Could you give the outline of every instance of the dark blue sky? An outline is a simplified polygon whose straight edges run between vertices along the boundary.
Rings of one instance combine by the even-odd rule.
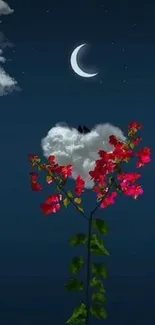
[[[87,224],[72,208],[47,218],[42,215],[38,205],[46,198],[46,193],[31,193],[29,181],[29,167],[27,155],[32,152],[41,155],[40,140],[57,121],[64,121],[73,126],[82,123],[91,127],[95,124],[109,122],[119,127],[125,131],[129,122],[136,120],[145,125],[142,132],[143,144],[154,149],[155,127],[155,32],[155,6],[152,1],[143,2],[139,1],[76,1],[21,1],[13,0],[8,3],[16,12],[12,15],[2,17],[1,31],[16,46],[5,50],[5,57],[13,60],[5,63],[5,70],[16,79],[22,90],[0,98],[1,115],[0,124],[1,170],[1,184],[0,188],[1,202],[0,233],[0,325],[18,325],[65,324],[65,320],[70,316],[72,308],[81,301],[81,295],[69,296],[63,287],[68,275],[68,264],[74,252],[68,245],[68,239],[73,233],[86,229]],[[154,293],[155,289],[155,255],[154,184],[155,179],[153,163],[143,170],[142,184],[144,188],[144,195],[137,201],[127,198],[120,198],[116,205],[98,213],[98,215],[104,214],[110,226],[110,234],[106,242],[112,254],[107,260],[110,276],[106,283],[108,298],[107,306],[109,314],[106,324],[127,325],[132,323],[139,325],[155,325]],[[86,67],[95,66],[99,71],[98,77],[93,79],[83,79],[75,75],[69,65],[69,57],[74,47],[84,42],[90,44],[91,48],[83,63]]]

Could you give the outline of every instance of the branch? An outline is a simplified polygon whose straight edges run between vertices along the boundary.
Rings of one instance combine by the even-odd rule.
[[[49,174],[52,178],[56,184],[66,196],[68,199],[73,205],[76,209],[85,219],[89,220],[89,216],[88,218],[84,213],[85,212],[80,211],[78,207],[75,203],[73,199],[69,197],[66,191],[61,185],[62,184],[59,184],[55,178],[54,176],[53,178],[52,172],[51,174],[50,170],[47,169],[49,173]]]

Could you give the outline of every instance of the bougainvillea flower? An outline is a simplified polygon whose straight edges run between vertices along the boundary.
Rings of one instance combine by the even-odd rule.
[[[72,165],[70,164],[66,166],[62,166],[58,164],[54,164],[50,167],[48,167],[48,170],[51,172],[53,172],[57,174],[62,175],[64,179],[66,179],[72,175]],[[52,158],[51,161],[52,163]]]
[[[141,175],[137,173],[123,173],[119,175],[118,175],[117,179],[120,180],[125,181],[129,181],[133,183],[138,179],[142,176]]]
[[[136,134],[138,130],[142,129],[143,126],[140,124],[136,122],[133,122],[128,125],[128,131],[129,129],[128,133],[129,134],[127,135],[132,137],[136,135],[134,134]]]
[[[129,124],[128,127],[129,130],[133,129],[138,130],[142,129],[143,127],[143,125],[136,122],[133,122]]]
[[[37,182],[39,176],[38,173],[32,172],[30,173],[31,181],[31,187],[33,191],[41,191],[43,189],[41,185]]]
[[[57,203],[60,201],[62,201],[62,195],[60,194],[56,194],[49,196],[46,200],[45,202],[46,204]]]
[[[56,160],[56,159],[54,155],[50,155],[52,156],[49,156],[48,160],[51,165],[55,164]]]
[[[28,157],[29,157],[29,161],[32,162],[38,160],[40,161],[40,157],[37,155],[29,154]]]
[[[36,182],[37,181],[39,176],[38,173],[34,172],[30,172],[29,175],[31,176],[31,180],[32,182]]]
[[[62,172],[62,175],[65,179],[71,176],[72,174],[72,166],[70,163],[69,165],[62,167],[61,174]]]
[[[137,166],[136,164],[137,168],[139,168],[145,165],[145,164],[150,162],[151,161],[151,157],[149,156],[151,156],[151,152],[150,148],[146,147],[144,148],[138,152],[136,154],[137,157],[140,158],[140,159],[137,164]]]
[[[49,196],[44,203],[41,204],[40,207],[44,214],[47,215],[52,214],[50,213],[55,213],[60,210],[61,207],[60,202],[61,200],[62,202],[62,195],[60,194],[55,194],[50,196]]]
[[[28,155],[29,160],[33,168],[34,167],[38,165],[36,164],[39,164],[41,160],[39,156],[37,155],[29,154],[31,155]]]
[[[85,181],[83,180],[81,176],[78,176],[76,180],[75,192],[79,197],[84,191]]]
[[[142,139],[142,137],[137,137],[137,138],[132,140],[132,142],[135,146],[139,145],[139,144]]]
[[[42,191],[43,189],[42,185],[36,182],[31,182],[31,187],[32,191]]]
[[[101,203],[100,207],[103,208],[107,207],[115,203],[115,199],[118,195],[118,193],[116,192],[112,192],[112,193],[105,197]]]
[[[142,195],[143,194],[143,190],[141,186],[137,184],[134,184],[130,185],[129,182],[125,181],[127,182],[123,181],[124,182],[120,183],[121,188],[124,194],[128,196],[132,196],[135,200],[139,195]]]
[[[55,213],[60,210],[60,206],[61,207],[59,203],[51,205],[46,203],[42,203],[40,206],[41,209],[44,214],[47,215],[52,214],[50,213]]]

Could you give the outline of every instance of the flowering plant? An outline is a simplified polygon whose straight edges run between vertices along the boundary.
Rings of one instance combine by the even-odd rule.
[[[37,169],[39,172],[46,171],[46,182],[49,184],[55,184],[58,192],[48,197],[45,202],[40,205],[41,209],[46,216],[52,213],[58,212],[62,206],[67,207],[70,203],[75,207],[77,211],[85,217],[88,222],[88,234],[80,233],[73,235],[70,241],[71,246],[87,245],[87,257],[86,264],[82,256],[74,257],[71,262],[70,269],[73,276],[65,286],[69,292],[76,291],[81,291],[85,290],[85,302],[81,303],[78,307],[74,309],[72,314],[66,323],[70,325],[89,325],[90,317],[93,316],[99,319],[103,319],[107,317],[107,313],[105,307],[105,289],[102,280],[107,278],[107,270],[104,264],[100,263],[92,263],[92,255],[105,256],[111,255],[105,246],[101,236],[108,234],[108,227],[103,219],[94,217],[95,214],[99,207],[103,209],[115,203],[116,197],[120,194],[130,196],[136,199],[143,194],[142,186],[135,182],[142,176],[136,172],[126,173],[122,172],[122,164],[127,163],[134,158],[138,158],[135,168],[140,168],[151,161],[151,151],[147,146],[135,153],[134,149],[140,142],[142,138],[137,136],[137,132],[143,127],[135,121],[128,126],[128,140],[125,142],[120,141],[116,136],[111,135],[108,142],[114,147],[113,151],[109,152],[102,150],[98,151],[99,158],[95,163],[95,168],[89,174],[94,183],[93,189],[97,196],[97,202],[95,208],[91,211],[89,216],[86,215],[82,206],[82,196],[85,186],[85,182],[80,175],[76,178],[75,195],[70,191],[65,191],[65,186],[68,179],[72,174],[72,165],[62,166],[56,163],[55,156],[50,156],[47,163],[42,163],[38,155],[29,155],[29,159],[32,167]],[[40,191],[43,189],[41,185],[38,181],[39,176],[37,172],[30,172],[31,184],[32,191]],[[84,266],[86,267],[86,284],[77,276]],[[90,287],[94,290],[90,299]]]

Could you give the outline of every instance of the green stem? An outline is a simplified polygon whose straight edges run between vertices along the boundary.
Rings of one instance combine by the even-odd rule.
[[[107,192],[104,197],[103,200],[99,202],[96,206],[92,211],[90,214],[90,215],[88,223],[88,235],[87,250],[87,254],[86,271],[86,307],[87,313],[86,318],[85,325],[89,325],[90,315],[90,301],[89,290],[90,286],[91,268],[91,240],[92,224],[93,216],[96,212],[100,206],[105,197],[109,194],[110,190],[113,185],[113,182],[109,187]]]
[[[90,298],[89,293],[90,281],[91,271],[90,273],[91,259],[91,241],[91,235],[92,223],[93,213],[91,213],[90,216],[88,226],[88,234],[87,251],[87,264],[86,275],[86,304],[87,314],[86,318],[85,325],[89,325],[90,313]]]

